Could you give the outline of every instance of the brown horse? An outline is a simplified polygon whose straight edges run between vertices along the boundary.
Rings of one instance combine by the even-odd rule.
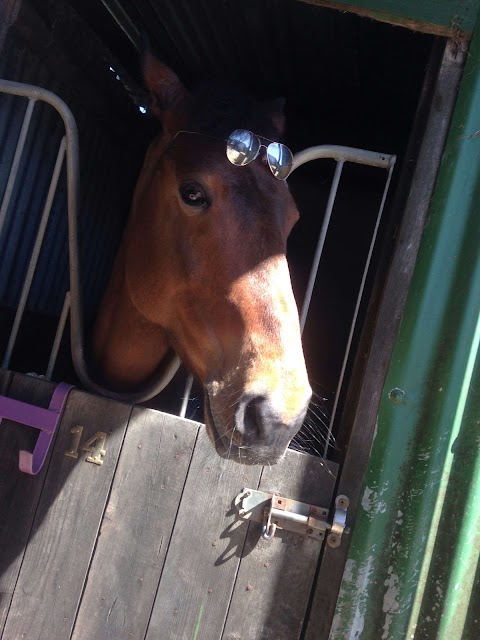
[[[246,129],[270,141],[280,138],[283,127],[283,104],[278,101],[256,101],[237,88],[208,84],[190,94],[172,70],[148,53],[144,57],[144,76],[152,98],[151,109],[161,122],[162,131],[149,148],[134,196],[131,214],[100,311],[94,333],[94,355],[106,383],[117,390],[130,389],[153,378],[171,347],[177,352],[189,370],[201,381],[205,392],[205,423],[218,454],[248,464],[271,464],[281,460],[290,441],[302,425],[311,395],[302,350],[297,308],[292,291],[286,257],[286,240],[299,215],[284,179],[273,176],[262,145],[258,157],[245,166],[234,166],[226,157],[226,141],[233,129]]]

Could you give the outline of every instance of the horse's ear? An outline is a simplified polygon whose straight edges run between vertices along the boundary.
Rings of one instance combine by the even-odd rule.
[[[189,101],[189,93],[173,70],[154,56],[148,48],[143,53],[142,62],[143,76],[151,98],[150,109],[162,122],[164,130],[173,134],[185,126]]]
[[[284,111],[286,102],[285,98],[277,98],[275,99],[266,101],[265,104],[266,111],[269,115],[271,119],[275,131],[276,137],[281,138],[283,137],[285,129],[285,115]]]

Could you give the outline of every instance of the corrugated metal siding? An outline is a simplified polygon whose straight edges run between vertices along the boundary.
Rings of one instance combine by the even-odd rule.
[[[12,307],[16,304],[34,241],[62,133],[61,122],[53,110],[39,105],[34,111],[31,124],[3,232],[0,241],[1,268],[0,293],[2,303]],[[10,96],[0,96],[0,121],[4,124],[0,181],[0,193],[3,194],[27,102],[26,100]],[[16,69],[21,77],[29,76],[36,78],[38,84],[45,83],[45,73],[42,74],[37,61],[26,56],[15,60]],[[60,231],[62,219],[62,194],[60,189],[54,204],[49,231],[56,228]],[[56,292],[46,289],[40,309],[56,313],[61,302],[55,304]],[[38,271],[66,273],[66,267],[50,257],[48,261],[41,259]],[[7,48],[7,55],[2,56],[0,73],[4,76],[8,74],[8,66],[12,56],[12,49]],[[63,225],[63,234],[57,232],[58,242],[64,243],[65,229]],[[63,294],[65,293],[67,282],[64,277]],[[34,290],[38,289],[38,277],[34,285]]]
[[[65,99],[76,115],[81,138],[81,194],[80,213],[87,312],[94,309],[105,282],[130,204],[131,194],[141,155],[132,158],[131,141],[124,145],[122,139],[104,126],[103,118],[108,118],[108,113],[99,117],[84,107],[76,94],[57,76],[54,69],[44,63],[12,29],[5,43],[4,52],[0,59],[0,76],[48,88]],[[38,226],[63,130],[61,119],[51,107],[37,102],[34,112],[20,168],[0,244],[0,304],[12,307],[16,305]],[[63,173],[56,195],[28,305],[28,310],[53,315],[59,314],[68,285],[68,259],[65,169]],[[0,198],[4,192],[27,101],[17,97],[0,95]],[[85,91],[91,90],[86,83]],[[128,127],[125,136],[127,143]]]
[[[384,149],[399,152],[408,137],[401,131],[415,106],[419,88],[418,79],[425,67],[432,39],[428,36],[383,24],[348,13],[306,4],[297,0],[196,0],[118,0],[99,3],[94,0],[68,0],[98,31],[116,52],[123,65],[141,82],[136,49],[114,22],[103,5],[121,6],[139,40],[142,32],[147,33],[154,51],[177,72],[186,84],[191,85],[208,76],[216,76],[242,83],[260,96],[284,96],[287,100],[287,140],[295,152],[315,143],[334,143],[373,149]],[[392,127],[392,108],[397,111],[397,127]],[[288,121],[296,123],[293,128],[288,127]],[[414,73],[406,73],[406,69],[414,69]]]

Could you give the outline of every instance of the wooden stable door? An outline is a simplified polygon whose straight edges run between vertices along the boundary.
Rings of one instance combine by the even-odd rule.
[[[261,538],[262,525],[240,519],[234,500],[245,486],[315,505],[330,506],[337,468],[313,457],[290,451],[282,464],[273,467],[243,466],[217,457],[202,425],[149,409],[134,407],[74,390],[69,395],[56,439],[42,471],[35,477],[18,472],[18,449],[32,447],[33,429],[4,421],[0,427],[0,637],[4,640],[216,640],[293,640],[300,636],[323,542],[280,529],[269,543]],[[3,394],[47,407],[54,385],[37,379],[3,373]]]

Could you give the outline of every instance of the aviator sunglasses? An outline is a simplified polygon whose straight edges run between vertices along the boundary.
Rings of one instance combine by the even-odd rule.
[[[230,135],[227,141],[226,154],[229,161],[236,166],[245,166],[257,158],[262,147],[266,149],[266,156],[269,168],[274,177],[280,180],[286,179],[292,170],[293,162],[293,155],[289,148],[282,144],[262,138],[270,144],[261,144],[260,137],[248,130],[242,129],[236,129]]]
[[[245,166],[257,158],[262,147],[266,149],[266,159],[271,172],[276,179],[281,180],[285,180],[291,172],[293,164],[293,155],[290,149],[281,143],[275,142],[257,135],[245,129],[236,129],[229,136],[226,142],[226,154],[229,161],[236,166]],[[181,134],[186,134],[204,135],[211,138],[218,139],[213,136],[197,132],[182,130],[176,133],[170,144]],[[260,139],[265,140],[269,144],[263,144]]]

